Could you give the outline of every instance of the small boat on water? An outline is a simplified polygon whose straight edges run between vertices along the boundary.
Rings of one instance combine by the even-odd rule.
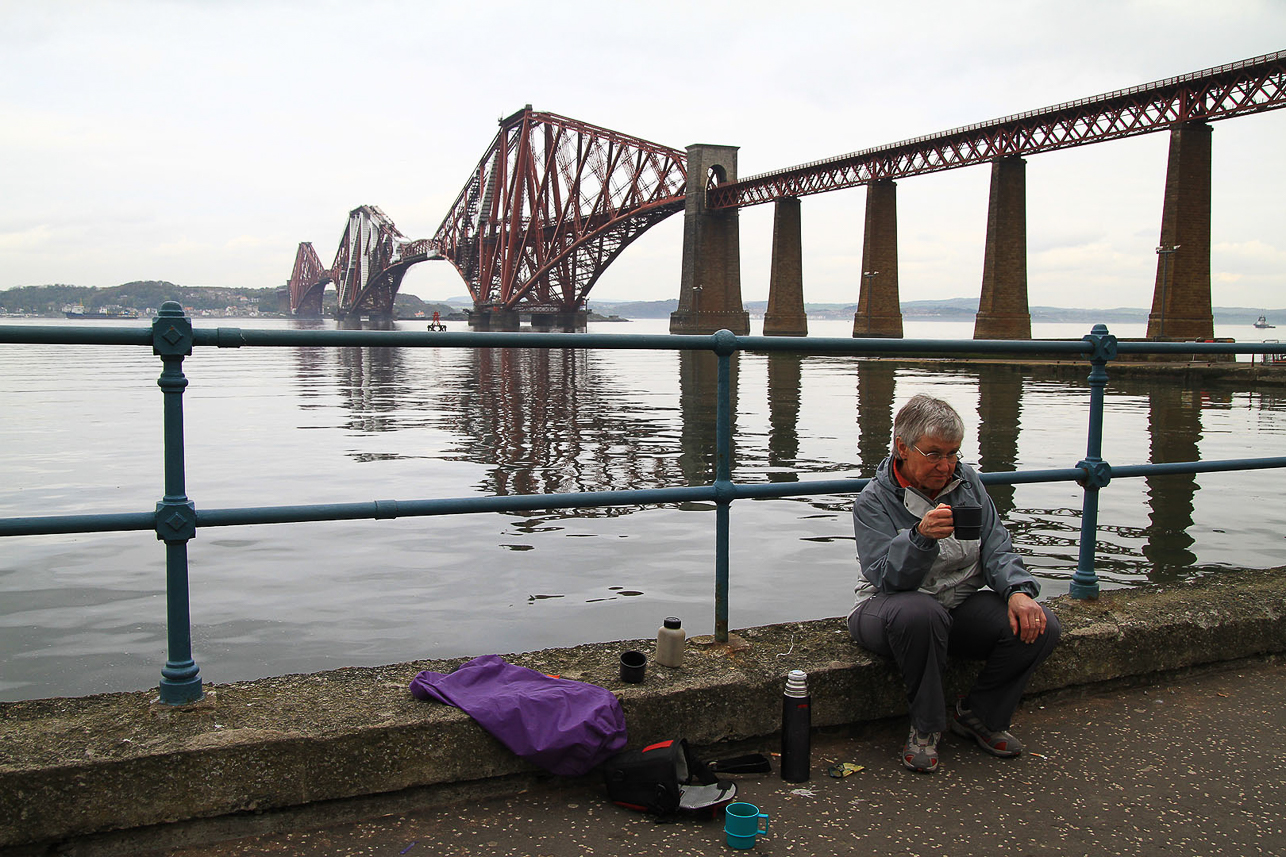
[[[1265,316],[1261,314],[1254,324],[1254,328],[1263,329],[1275,328],[1275,325],[1268,323]]]

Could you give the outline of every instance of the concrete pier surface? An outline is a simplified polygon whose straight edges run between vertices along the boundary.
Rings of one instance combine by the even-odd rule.
[[[643,685],[622,685],[615,673],[621,648],[647,646],[643,639],[507,656],[514,663],[606,686],[621,698],[633,745],[686,736],[708,758],[774,745],[786,670],[808,671],[818,734],[812,783],[788,787],[774,776],[741,777],[742,795],[780,820],[759,849],[770,853],[1283,854],[1281,773],[1285,671],[1273,657],[1286,650],[1286,570],[1218,572],[1188,583],[1107,592],[1097,601],[1052,600],[1064,627],[1063,643],[1035,675],[1014,729],[1034,752],[1015,760],[997,760],[953,738],[944,745],[942,772],[927,777],[903,771],[897,760],[906,702],[893,668],[851,643],[839,618],[737,630],[730,645],[693,640],[682,670],[651,667]],[[715,822],[661,825],[608,804],[597,779],[557,780],[516,758],[457,709],[412,699],[406,686],[419,669],[451,670],[465,659],[339,670],[211,687],[207,702],[178,710],[154,704],[155,691],[0,704],[0,851],[6,854],[271,853],[541,854],[710,853],[723,850]],[[841,781],[824,777],[823,761],[852,760],[866,769]],[[978,665],[954,664],[950,689],[962,692]]]
[[[785,783],[775,774],[735,776],[739,796],[770,815],[769,833],[754,850],[761,855],[1166,855],[1265,855],[1286,853],[1286,781],[1277,762],[1286,751],[1286,662],[1257,660],[1141,686],[1076,693],[1052,693],[1029,700],[1014,725],[1031,752],[1017,759],[998,760],[953,735],[942,746],[942,769],[929,777],[904,770],[896,758],[905,731],[902,718],[820,731],[814,738],[812,779],[805,783]],[[212,857],[374,855],[497,857],[664,854],[678,856],[735,853],[723,843],[720,817],[664,823],[609,803],[599,782],[535,783],[516,796],[419,810],[389,806],[387,815],[341,824],[313,823],[209,844],[171,847],[149,853],[171,857]],[[865,768],[841,780],[828,777],[825,768],[843,760]],[[766,752],[777,748],[770,739],[757,748]]]

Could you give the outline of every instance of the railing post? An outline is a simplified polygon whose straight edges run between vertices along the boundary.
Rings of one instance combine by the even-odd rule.
[[[1109,334],[1105,325],[1097,324],[1083,340],[1093,345],[1091,356],[1092,369],[1088,377],[1090,388],[1090,405],[1086,458],[1075,465],[1086,473],[1081,483],[1084,492],[1080,546],[1077,568],[1072,577],[1068,592],[1074,597],[1082,599],[1096,598],[1100,590],[1095,568],[1099,490],[1111,481],[1111,467],[1101,458],[1105,388],[1107,380],[1106,363],[1117,354],[1117,339]]]
[[[157,504],[155,524],[157,538],[166,543],[167,625],[168,656],[159,684],[160,702],[175,705],[188,704],[204,696],[198,667],[192,658],[187,553],[187,543],[196,533],[195,506],[186,497],[185,478],[183,407],[182,395],[188,383],[181,369],[184,357],[191,354],[193,341],[192,325],[178,302],[166,301],[153,322],[153,351],[163,360],[163,370],[157,382],[164,396],[164,499]]]
[[[731,357],[737,346],[736,336],[730,330],[722,329],[713,335],[715,353],[717,358],[716,445],[715,469],[716,515],[715,597],[715,642],[726,643],[729,638],[729,570],[730,506],[734,490],[731,478]]]

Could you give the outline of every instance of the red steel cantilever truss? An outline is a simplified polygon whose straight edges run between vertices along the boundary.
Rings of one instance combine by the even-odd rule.
[[[390,316],[400,283],[411,264],[437,257],[427,240],[411,240],[402,235],[393,222],[377,206],[362,206],[351,211],[331,268],[324,268],[311,242],[300,242],[293,271],[288,285],[291,312],[297,315],[321,315],[324,287],[331,282],[336,284],[339,317],[368,314]]]
[[[889,179],[985,163],[1001,157],[1025,155],[1163,130],[1177,123],[1215,120],[1286,107],[1286,50],[1119,91],[759,175],[711,189],[707,205],[712,208],[739,207],[862,185],[880,179]]]
[[[376,206],[360,206],[350,212],[348,224],[341,239],[330,274],[336,285],[339,316],[376,315],[391,316],[396,295],[407,269],[414,263],[437,257],[429,241],[407,239],[397,228],[391,219]]]
[[[331,271],[323,266],[313,247],[312,242],[301,242],[298,247],[295,263],[288,287],[291,312],[297,315],[321,316],[324,286],[332,281]]]
[[[682,151],[557,115],[533,111],[530,106],[501,121],[501,128],[430,243],[459,270],[478,309],[546,311],[572,311],[584,308],[586,296],[605,268],[626,246],[652,225],[683,208],[686,179],[686,157]]]

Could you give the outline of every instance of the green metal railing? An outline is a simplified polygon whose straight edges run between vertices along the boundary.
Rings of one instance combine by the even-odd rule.
[[[0,536],[153,530],[166,547],[168,657],[158,682],[161,702],[184,705],[202,698],[202,683],[191,647],[187,546],[199,528],[261,524],[665,504],[705,501],[716,505],[715,588],[715,639],[728,640],[730,506],[734,500],[857,493],[870,480],[859,478],[786,483],[734,483],[731,472],[731,356],[738,351],[920,356],[1005,355],[1084,358],[1090,362],[1090,398],[1086,456],[1070,468],[982,474],[984,484],[1012,484],[1075,481],[1084,489],[1079,562],[1070,582],[1072,596],[1091,599],[1100,592],[1095,563],[1099,491],[1114,478],[1286,467],[1286,457],[1183,462],[1112,467],[1102,457],[1103,415],[1108,362],[1124,353],[1173,355],[1286,354],[1286,344],[1213,342],[1120,342],[1099,324],[1080,341],[924,340],[738,336],[724,330],[711,335],[640,335],[516,332],[498,333],[329,330],[194,329],[179,304],[167,301],[149,328],[70,326],[0,326],[0,343],[151,346],[163,366],[158,382],[163,394],[164,450],[164,494],[154,511],[0,518]],[[361,347],[624,349],[712,351],[718,358],[715,477],[710,485],[528,495],[211,509],[198,509],[186,495],[183,406],[183,361],[195,347],[297,347],[302,346]]]

